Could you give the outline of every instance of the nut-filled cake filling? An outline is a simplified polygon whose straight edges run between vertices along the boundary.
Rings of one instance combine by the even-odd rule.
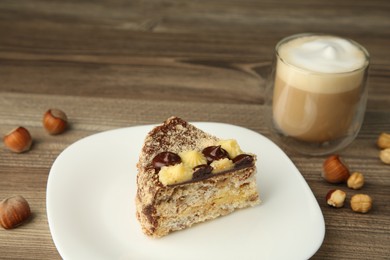
[[[256,165],[257,155],[243,152],[235,139],[222,140],[201,130],[177,117],[171,117],[161,125],[154,128],[146,136],[137,166],[138,170],[137,179],[136,214],[144,233],[153,237],[162,237],[172,232],[190,227],[194,224],[217,218],[231,213],[238,209],[258,205],[260,201],[256,183]]]

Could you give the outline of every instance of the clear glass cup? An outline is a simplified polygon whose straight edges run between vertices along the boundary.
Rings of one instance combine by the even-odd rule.
[[[364,117],[367,98],[367,76],[369,64],[369,55],[366,49],[354,41],[329,35],[313,34],[298,34],[282,39],[276,46],[272,71],[266,85],[265,101],[266,115],[266,120],[273,138],[279,145],[303,154],[316,156],[334,153],[348,146],[356,137],[361,127]]]

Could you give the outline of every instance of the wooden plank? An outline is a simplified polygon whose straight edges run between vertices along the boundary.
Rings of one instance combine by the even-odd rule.
[[[3,135],[16,126],[23,125],[29,129],[34,139],[32,150],[22,154],[11,153],[0,143],[0,199],[19,193],[29,200],[34,215],[30,222],[14,230],[0,230],[0,259],[60,259],[49,232],[46,213],[46,183],[50,168],[55,159],[67,146],[84,137],[107,130],[144,124],[160,123],[171,115],[178,115],[189,121],[225,122],[249,128],[274,140],[265,122],[264,90],[272,63],[274,46],[282,37],[301,32],[323,32],[352,38],[366,47],[371,55],[368,104],[364,123],[356,140],[347,148],[340,152],[352,171],[360,171],[366,176],[366,183],[362,190],[354,191],[343,185],[330,185],[321,178],[322,164],[325,158],[304,156],[285,150],[299,169],[312,190],[322,210],[326,224],[326,235],[323,245],[312,259],[386,259],[390,254],[390,204],[390,168],[378,159],[379,150],[375,143],[380,132],[390,132],[390,45],[390,2],[386,0],[360,1],[328,1],[214,0],[206,1],[152,0],[148,1],[100,0],[96,1],[24,0],[17,1],[3,0],[0,4],[0,133]],[[70,119],[70,129],[62,135],[50,136],[43,130],[41,121],[44,112],[51,107],[62,108]],[[349,198],[359,192],[370,194],[374,200],[374,206],[370,214],[356,214],[349,209]],[[328,189],[340,188],[348,192],[345,208],[334,209],[327,206],[324,198]]]

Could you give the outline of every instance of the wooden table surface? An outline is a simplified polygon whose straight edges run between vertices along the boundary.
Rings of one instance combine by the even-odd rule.
[[[337,186],[347,191],[349,196],[358,193],[366,193],[372,196],[375,205],[369,214],[359,214],[351,211],[348,204],[342,209],[329,208],[323,200],[327,191],[336,186],[327,183],[320,177],[323,157],[308,157],[286,151],[310,186],[322,210],[326,224],[326,234],[323,244],[312,259],[390,259],[390,166],[379,161],[376,140],[380,132],[390,132],[390,2],[386,0],[309,1],[233,0],[184,1],[176,0],[127,1],[123,0],[80,1],[38,0],[1,0],[0,5],[0,133],[5,134],[16,126],[22,125],[30,130],[34,141],[32,149],[27,153],[16,154],[7,150],[4,144],[0,143],[0,199],[19,194],[29,201],[33,214],[29,222],[13,230],[0,229],[0,259],[60,259],[49,230],[46,211],[46,190],[48,174],[54,160],[67,146],[84,137],[107,130],[151,123],[160,123],[173,114],[190,121],[207,121],[228,123],[242,126],[271,137],[263,118],[264,84],[273,56],[274,45],[282,38],[295,33],[310,32],[330,33],[353,39],[367,48],[371,55],[368,104],[363,126],[356,140],[340,153],[352,170],[361,171],[366,176],[366,184],[361,191],[351,191],[343,185]],[[51,136],[43,130],[41,122],[43,113],[54,106],[67,112],[71,127],[63,135]]]

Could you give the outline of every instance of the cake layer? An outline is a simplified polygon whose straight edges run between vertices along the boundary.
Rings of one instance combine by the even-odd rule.
[[[167,174],[167,167],[177,168],[182,166],[181,164],[186,163],[187,157],[182,158],[186,161],[182,162],[176,154],[183,154],[183,151],[201,151],[206,147],[215,146],[220,140],[212,135],[208,134],[179,118],[171,117],[164,124],[155,128],[147,135],[138,164],[136,208],[137,212],[137,217],[145,234],[155,237],[161,237],[171,232],[189,227],[194,224],[225,215],[237,209],[257,205],[260,201],[256,186],[256,169],[255,162],[257,156],[233,153],[237,158],[228,170],[222,169],[185,182],[169,185],[161,183],[161,173]],[[206,153],[208,163],[207,167],[217,170],[219,158],[215,158],[214,151],[210,154]],[[163,165],[164,159],[167,166]],[[196,166],[193,171],[196,172]],[[173,173],[182,173],[178,171]]]

